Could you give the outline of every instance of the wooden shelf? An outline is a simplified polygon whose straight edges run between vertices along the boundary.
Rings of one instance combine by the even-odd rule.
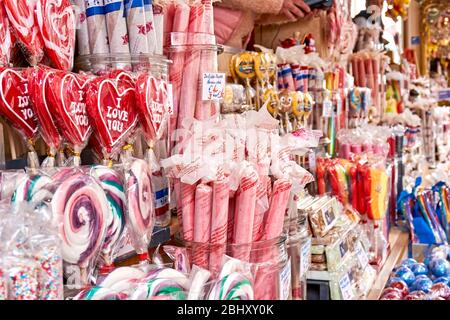
[[[389,238],[390,238],[391,249],[390,253],[373,284],[372,288],[367,297],[367,300],[378,300],[393,269],[397,265],[405,258],[407,257],[408,249],[408,233],[403,232],[397,229],[393,229],[390,233]]]

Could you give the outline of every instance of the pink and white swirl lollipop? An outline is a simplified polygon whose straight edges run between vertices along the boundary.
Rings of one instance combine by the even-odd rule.
[[[208,299],[211,300],[254,300],[254,294],[253,287],[251,282],[246,276],[238,272],[234,272],[229,274],[218,280],[211,290]]]
[[[97,286],[97,287],[88,288],[81,291],[72,299],[75,300],[126,300],[128,296],[126,294],[119,292],[117,292],[109,288],[106,288]]]
[[[75,264],[79,266],[81,270],[82,282],[87,281],[88,269],[98,253],[103,243],[106,231],[106,218],[109,213],[108,202],[105,193],[99,184],[92,177],[78,174],[67,178],[61,183],[54,194],[51,204],[54,217],[58,217],[60,225],[60,236],[62,240],[62,254],[64,261],[70,264]]]
[[[105,166],[93,166],[90,172],[91,176],[97,179],[105,192],[107,197],[108,203],[110,209],[106,219],[107,230],[106,231],[106,237],[102,247],[102,262],[107,266],[111,266],[113,263],[115,252],[125,229],[125,205],[126,199],[122,179],[119,173],[113,169]]]
[[[130,227],[135,249],[142,261],[148,260],[148,249],[151,239],[155,217],[155,207],[151,181],[152,177],[152,173],[148,163],[140,159],[134,159],[129,165],[126,171],[126,192],[128,209],[127,221]]]

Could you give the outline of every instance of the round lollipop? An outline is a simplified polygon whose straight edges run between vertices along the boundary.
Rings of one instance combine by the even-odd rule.
[[[109,209],[110,209],[106,219],[106,234],[104,243],[103,243],[101,255],[103,262],[106,266],[111,266],[114,260],[115,250],[123,234],[125,226],[125,218],[124,214],[125,210],[125,193],[122,180],[119,174],[113,169],[103,166],[94,166],[91,170],[91,176],[97,179],[105,192],[108,201]]]
[[[151,178],[152,180],[152,173],[147,162],[140,159],[133,159],[128,165],[126,172],[126,193],[128,209],[127,222],[129,225],[135,249],[142,261],[148,260],[148,247],[150,243],[155,216],[155,206],[153,196]]]
[[[121,292],[125,292],[132,288],[135,283],[146,276],[145,272],[137,268],[129,267],[120,267],[111,272],[100,284],[102,287],[109,288]]]
[[[60,184],[55,193],[51,203],[53,215],[59,218],[60,226],[60,235],[62,239],[62,253],[63,259],[68,263],[80,266],[82,284],[86,284],[92,264],[100,250],[105,237],[106,227],[106,219],[109,213],[108,201],[104,192],[100,185],[91,177],[84,175],[78,174],[67,178]]]
[[[128,297],[127,296],[126,294],[117,292],[109,288],[100,287],[96,286],[98,287],[94,287],[86,289],[85,289],[78,293],[73,299],[74,300],[124,300]]]
[[[33,202],[37,201],[36,197],[35,197],[39,190],[41,190],[43,187],[52,182],[52,180],[50,177],[38,175],[32,176],[27,176],[22,179],[18,184],[16,189],[13,194],[11,200],[13,205],[23,202]]]
[[[138,286],[131,296],[131,300],[151,300],[155,298],[163,298],[173,300],[186,300],[186,289],[180,285],[180,283],[173,279],[158,278],[150,280],[144,283],[139,284]]]
[[[253,287],[249,279],[240,273],[234,272],[227,275],[222,278],[214,285],[209,294],[208,299],[211,300],[253,300],[254,296]]]

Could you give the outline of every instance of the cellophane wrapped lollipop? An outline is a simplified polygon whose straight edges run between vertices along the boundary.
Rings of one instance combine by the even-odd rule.
[[[50,183],[52,183],[52,179],[48,176],[41,174],[37,174],[33,175],[26,175],[20,180],[19,180],[16,188],[11,198],[11,204],[16,205],[25,202],[35,203],[40,200],[40,195],[39,191]]]
[[[1,3],[0,6],[0,66],[9,66],[12,50],[12,46],[13,46],[9,20],[3,3]]]
[[[68,172],[69,174],[62,176],[59,180],[60,183],[55,192],[52,199],[51,204],[54,219],[59,225],[59,232],[62,239],[62,254],[65,264],[65,273],[68,284],[74,288],[87,285],[93,271],[95,264],[104,242],[107,230],[107,219],[110,213],[110,210],[107,197],[103,189],[94,178],[79,172]]]
[[[151,239],[155,217],[155,206],[153,196],[151,179],[152,175],[150,168],[145,160],[129,158],[125,164],[125,182],[127,205],[127,223],[134,247],[141,261],[148,261],[148,249]]]
[[[54,112],[48,96],[53,94],[50,87],[51,80],[55,73],[55,70],[41,66],[38,66],[30,70],[28,80],[29,82],[30,98],[34,112],[39,122],[39,132],[48,147],[48,156],[42,164],[42,167],[53,167],[56,162],[56,157],[62,153],[58,152],[62,146],[62,138],[57,126]],[[59,156],[58,166],[62,166],[62,160]]]
[[[44,45],[35,16],[36,0],[31,1],[29,0],[6,0],[3,1],[10,24],[15,37],[19,43],[23,52],[29,63],[33,66],[37,65],[42,59],[44,55]]]
[[[168,94],[168,85],[166,81],[147,73],[143,73],[136,79],[136,92],[138,99],[137,107],[139,112],[139,118],[147,145],[146,157],[154,174],[153,185],[157,205],[156,212],[156,225],[161,226],[165,226],[170,223],[170,213],[168,209],[168,180],[161,172],[161,167],[155,152],[156,148],[160,157],[167,157],[167,148],[163,138],[167,136],[170,116],[168,108],[169,104]]]
[[[75,166],[79,166],[81,161],[80,155],[89,140],[92,130],[88,115],[86,108],[86,98],[88,85],[92,81],[92,77],[84,74],[74,74],[61,71],[58,71],[49,79],[50,91],[46,98],[53,107],[61,134],[73,150],[73,158],[69,161]]]
[[[100,269],[100,273],[104,273],[110,271],[113,266],[114,259],[116,258],[118,248],[122,239],[126,232],[125,225],[125,206],[126,200],[125,191],[123,185],[123,176],[115,169],[103,166],[93,166],[90,171],[90,175],[98,180],[106,194],[109,207],[109,214],[107,215],[106,222],[107,227],[105,240],[102,247],[99,261]]]
[[[34,148],[34,145],[38,129],[37,123],[30,101],[30,94],[28,86],[28,69],[23,69],[4,68],[0,70],[0,111],[3,116],[13,127],[17,129],[24,138],[29,151],[28,154],[28,163],[29,167],[35,168],[39,166],[37,155]]]
[[[121,152],[127,141],[134,132],[138,123],[138,118],[136,108],[136,99],[134,83],[131,77],[123,72],[112,78],[110,76],[98,78],[89,85],[86,102],[88,114],[91,122],[97,134],[97,137],[102,147],[104,159],[107,163],[111,161],[114,156]]]

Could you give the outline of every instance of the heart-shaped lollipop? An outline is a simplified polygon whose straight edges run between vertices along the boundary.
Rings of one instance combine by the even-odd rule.
[[[167,82],[156,78],[151,75],[143,74],[138,78],[136,86],[138,97],[138,107],[140,115],[140,119],[146,136],[147,140],[159,140],[163,136],[166,129],[169,118],[169,114],[167,108],[168,91],[167,90]]]
[[[43,51],[44,45],[39,30],[38,26],[35,20],[34,9],[35,11],[36,0],[4,0],[5,7],[9,20],[17,38],[23,46],[22,48],[30,64],[35,66],[42,58],[44,53]]]
[[[112,154],[119,150],[126,142],[127,137],[132,133],[136,126],[137,121],[135,89],[129,85],[127,81],[121,82],[106,78],[102,78],[90,84],[87,96],[87,108],[90,119],[103,146],[104,153],[110,158]]]
[[[36,9],[36,17],[40,32],[42,36],[48,56],[56,67],[63,70],[71,70],[73,66],[73,62],[75,47],[76,25],[76,19],[73,7],[69,0],[37,0]]]
[[[66,140],[75,147],[81,149],[87,144],[91,131],[91,127],[86,109],[86,93],[88,85],[91,81],[91,78],[81,75],[76,75],[71,73],[57,72],[50,82],[50,86],[52,93],[46,96],[56,111],[58,122],[61,128],[61,132]],[[81,153],[81,150],[76,151]]]
[[[14,127],[24,134],[27,139],[32,139],[35,135],[37,131],[37,123],[35,120],[34,113],[30,103],[27,74],[25,70],[17,70],[9,68],[5,68],[0,73],[0,111]]]
[[[46,144],[55,152],[59,149],[61,141],[61,137],[58,131],[53,111],[50,107],[49,99],[46,98],[52,93],[49,86],[52,78],[55,74],[54,70],[37,66],[30,74],[29,81],[30,97],[33,109],[39,121],[41,134]]]
[[[12,42],[10,29],[10,25],[3,3],[0,2],[0,64],[3,66],[7,66],[10,60],[12,47]]]

